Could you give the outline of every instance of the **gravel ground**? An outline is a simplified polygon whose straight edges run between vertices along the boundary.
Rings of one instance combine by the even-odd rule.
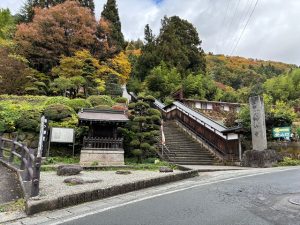
[[[131,174],[127,175],[116,174],[116,171],[82,171],[79,175],[71,176],[57,176],[55,172],[41,172],[40,193],[40,200],[49,199],[55,197],[59,197],[91,190],[110,187],[113,186],[152,178],[160,177],[169,175],[171,173],[161,173],[153,171],[131,171]],[[78,185],[68,185],[63,182],[65,179],[70,177],[76,177],[84,179],[85,181],[100,180],[100,182],[96,183],[90,183]],[[172,173],[178,173],[181,171],[175,171]]]

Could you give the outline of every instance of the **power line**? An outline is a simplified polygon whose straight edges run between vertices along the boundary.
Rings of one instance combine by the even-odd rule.
[[[228,0],[227,3],[226,7],[226,11],[223,18],[221,28],[226,24],[225,22],[229,11],[229,7],[231,0]],[[218,42],[224,35],[222,34],[226,31],[223,31],[222,33],[218,38],[216,42],[215,49],[216,51],[218,47]]]
[[[256,2],[247,21],[241,33],[237,42],[236,43],[236,44],[231,52],[230,56],[231,55],[232,55],[236,49],[244,33],[246,28],[248,25],[253,14],[255,10],[259,0],[256,0]]]
[[[237,20],[237,29],[232,36],[230,43],[231,43],[229,48],[228,51],[229,49],[228,55],[231,52],[234,47],[236,41],[237,41],[239,34],[239,30],[240,26],[242,26],[246,23],[248,14],[250,14],[251,9],[252,7],[252,3],[256,2],[254,1],[256,0],[250,1],[252,0],[247,0],[247,1],[244,7],[241,11],[241,13]],[[243,16],[244,15],[246,16]]]

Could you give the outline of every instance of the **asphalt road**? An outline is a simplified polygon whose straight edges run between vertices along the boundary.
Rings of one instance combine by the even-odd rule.
[[[294,205],[288,202],[289,198],[300,194],[300,169],[292,170],[252,176],[200,186],[140,201],[103,211],[99,213],[74,220],[63,224],[68,225],[153,225],[272,225],[300,225],[300,206]]]
[[[13,201],[20,198],[21,196],[21,188],[19,182],[18,184],[18,179],[16,174],[5,167],[0,163],[0,204],[2,204]]]

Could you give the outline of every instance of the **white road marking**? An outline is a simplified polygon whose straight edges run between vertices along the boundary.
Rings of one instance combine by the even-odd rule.
[[[255,174],[244,175],[237,177],[228,178],[220,180],[194,185],[187,187],[175,190],[162,193],[134,200],[124,203],[119,204],[109,207],[90,212],[75,216],[71,218],[64,219],[60,219],[60,221],[49,223],[52,225],[57,225],[68,222],[80,219],[89,216],[104,212],[110,210],[128,205],[139,202],[159,197],[165,195],[172,194],[178,192],[187,190],[195,188],[212,184],[224,182],[239,179],[249,177],[261,175],[278,172],[282,172],[299,169],[299,167],[293,168],[291,168],[273,171],[264,172],[260,172]]]

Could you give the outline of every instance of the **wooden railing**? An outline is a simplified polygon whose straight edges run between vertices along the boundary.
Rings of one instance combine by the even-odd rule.
[[[123,139],[121,138],[112,138],[94,137],[84,137],[83,142],[83,148],[87,148],[104,149],[122,149],[123,147]]]
[[[40,172],[41,162],[41,157],[36,157],[35,151],[18,142],[15,140],[11,140],[4,138],[0,136],[0,160],[17,170],[20,174],[25,188],[26,195],[32,197],[37,196],[39,193]]]
[[[200,120],[196,117],[197,112],[185,105],[184,104],[181,108],[181,104],[174,104],[170,110],[165,110],[165,108],[160,107],[160,104],[154,104],[154,106],[160,110],[162,114],[165,119],[177,120],[192,132],[206,144],[210,146],[210,147],[217,155],[226,160],[230,160],[238,156],[238,140],[227,140],[225,135],[216,129],[212,127],[204,121]]]

